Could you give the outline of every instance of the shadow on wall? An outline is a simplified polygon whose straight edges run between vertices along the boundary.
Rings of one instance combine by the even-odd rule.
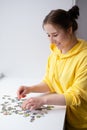
[[[80,15],[78,21],[78,29],[77,34],[79,38],[83,38],[83,39],[87,40],[87,0],[77,0],[77,3],[76,3],[79,7],[80,11]]]

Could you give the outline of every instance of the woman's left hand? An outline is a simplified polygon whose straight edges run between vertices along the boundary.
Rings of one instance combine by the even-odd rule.
[[[29,109],[30,110],[34,110],[40,108],[43,104],[44,106],[44,97],[32,97],[28,99],[23,102],[22,107],[24,110]]]

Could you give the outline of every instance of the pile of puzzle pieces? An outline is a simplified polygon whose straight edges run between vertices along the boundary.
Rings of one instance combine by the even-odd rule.
[[[49,106],[51,105],[45,106],[44,106],[36,110],[31,111],[29,110],[23,110],[21,107],[21,106],[24,100],[25,102],[26,98],[25,98],[18,100],[18,98],[16,97],[12,97],[8,95],[3,95],[2,99],[2,103],[0,105],[0,113],[4,115],[10,115],[14,114],[21,115],[24,117],[29,117],[30,121],[31,122],[32,122],[36,119],[41,117],[48,113],[48,111],[53,109],[54,106]]]

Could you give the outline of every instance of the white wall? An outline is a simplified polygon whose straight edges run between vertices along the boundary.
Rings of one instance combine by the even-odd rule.
[[[0,72],[4,72],[6,76],[17,77],[27,77],[35,79],[36,78],[42,78],[44,74],[45,70],[45,66],[47,61],[47,58],[49,54],[49,42],[45,33],[42,28],[42,22],[45,16],[46,15],[47,15],[50,10],[60,8],[66,9],[66,10],[72,7],[73,3],[73,0],[37,0],[0,0]]]
[[[87,40],[87,0],[76,0],[76,4],[79,6],[80,10],[80,15],[78,21],[79,28],[78,29],[78,37],[83,38]]]

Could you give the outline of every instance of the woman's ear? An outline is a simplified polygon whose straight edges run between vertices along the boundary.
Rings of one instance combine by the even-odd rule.
[[[67,30],[68,33],[71,34],[72,34],[73,30],[72,32],[72,27],[69,27]]]

